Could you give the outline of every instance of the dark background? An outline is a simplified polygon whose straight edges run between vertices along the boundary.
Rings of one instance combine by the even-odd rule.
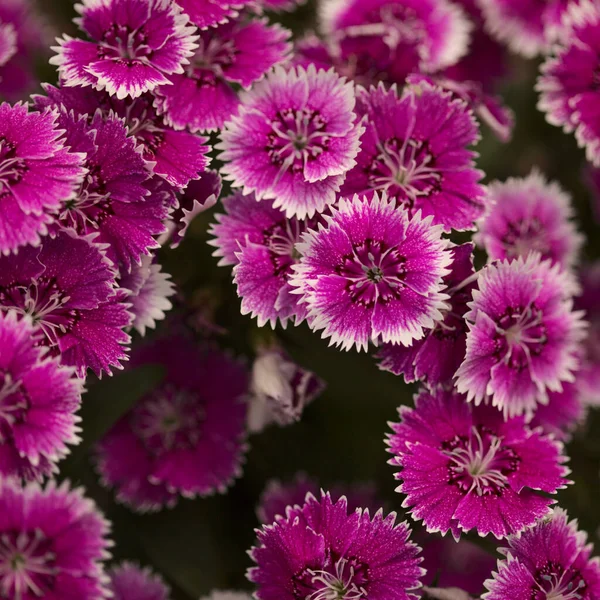
[[[317,478],[323,487],[340,482],[375,481],[381,496],[402,516],[401,497],[394,493],[395,482],[383,441],[388,421],[396,419],[396,406],[409,403],[415,390],[396,377],[378,370],[371,356],[333,349],[305,327],[291,328],[274,332],[289,352],[302,365],[315,371],[327,382],[327,390],[306,411],[302,422],[287,428],[272,428],[252,437],[243,476],[226,495],[193,501],[181,500],[175,509],[142,517],[114,503],[112,493],[100,487],[90,461],[90,447],[161,375],[152,367],[118,374],[100,382],[88,378],[88,391],[83,399],[83,442],[61,466],[61,475],[76,484],[83,484],[113,522],[114,558],[134,559],[159,571],[173,588],[173,600],[195,599],[214,588],[249,589],[244,570],[251,564],[245,552],[252,545],[257,522],[254,511],[259,496],[268,478],[289,478],[299,469]],[[533,89],[539,62],[511,58],[510,74],[501,90],[506,102],[516,113],[516,127],[512,142],[502,145],[484,127],[478,166],[487,173],[486,181],[527,174],[535,164],[549,177],[557,180],[574,196],[580,225],[588,239],[584,254],[588,260],[600,256],[597,224],[583,176],[585,159],[574,138],[545,123],[543,115],[535,110],[537,96]],[[251,361],[256,342],[272,333],[256,329],[255,322],[239,314],[239,302],[231,282],[231,268],[217,267],[208,244],[206,230],[218,207],[197,219],[179,249],[161,252],[160,260],[181,291],[180,313],[204,297],[215,308],[215,322],[229,333],[215,337],[218,343]],[[587,530],[595,542],[600,521],[600,416],[592,411],[585,426],[567,447],[574,485],[558,493],[559,504]],[[63,32],[78,35],[70,19],[74,16],[73,3],[67,0],[40,1],[39,7],[53,22],[57,35]],[[297,33],[309,26],[315,9],[310,2],[295,13],[278,19]],[[42,79],[54,83],[57,77],[50,66],[39,65]],[[467,537],[494,552],[495,540]]]

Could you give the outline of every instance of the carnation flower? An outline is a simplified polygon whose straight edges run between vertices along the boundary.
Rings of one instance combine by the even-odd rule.
[[[285,482],[274,479],[268,481],[262,493],[256,510],[259,521],[264,524],[270,524],[281,518],[285,518],[287,507],[302,506],[305,502],[308,493],[318,497],[320,487],[317,481],[301,472],[296,474],[292,480]],[[333,486],[330,491],[331,498],[335,501],[343,496],[346,500],[349,512],[353,512],[357,509],[367,509],[374,514],[383,505],[373,484],[365,484],[338,484]]]
[[[130,292],[128,299],[130,305],[130,311],[133,315],[132,327],[137,330],[140,335],[144,337],[147,328],[152,329],[156,328],[156,322],[165,319],[165,312],[172,308],[172,302],[168,299],[175,294],[176,290],[169,274],[162,272],[161,264],[153,263],[152,257],[143,257],[141,265],[133,267],[131,273],[121,279],[120,286]]]
[[[303,368],[292,361],[284,351],[278,348],[271,348],[262,350],[254,361],[251,378],[248,417],[248,429],[252,432],[259,432],[272,423],[276,423],[281,426],[287,426],[300,420],[305,407],[318,397],[326,387],[324,381],[312,372]]]
[[[123,302],[124,294],[115,292],[115,274],[104,254],[102,247],[94,244],[89,237],[78,237],[71,231],[62,231],[54,237],[47,237],[39,248],[28,246],[12,257],[0,257],[0,310],[14,310],[21,315],[29,315],[41,331],[40,344],[49,348],[52,355],[60,355],[62,364],[75,366],[79,376],[84,377],[88,366],[99,376],[104,372],[111,374],[111,367],[122,368],[119,361],[126,360],[129,336],[122,330],[130,324],[131,316]]]
[[[215,147],[222,151],[220,158],[227,163],[221,171],[234,187],[243,187],[244,194],[255,192],[257,200],[274,199],[273,206],[285,210],[287,216],[303,219],[323,210],[335,201],[345,174],[355,163],[362,128],[357,122],[353,111],[355,103],[353,85],[333,71],[316,70],[312,65],[307,68],[297,67],[287,71],[278,66],[263,80],[254,85],[251,91],[242,94],[241,99],[244,110],[227,122],[221,135],[222,142]]]
[[[313,330],[323,330],[322,338],[330,338],[330,343],[348,350],[355,346],[358,350],[367,349],[369,341],[409,345],[420,338],[442,318],[448,296],[442,293],[443,277],[448,274],[451,257],[446,241],[441,238],[442,227],[432,225],[432,216],[422,219],[418,212],[410,218],[407,211],[385,196],[374,194],[371,198],[355,196],[351,199],[342,199],[325,219],[327,226],[307,232],[297,248],[302,256],[290,281],[308,309],[308,323]]]
[[[447,309],[443,310],[444,318],[421,339],[413,342],[411,346],[406,347],[398,344],[386,344],[381,347],[376,356],[379,361],[379,369],[398,375],[403,374],[407,383],[420,380],[433,387],[450,383],[465,356],[466,344],[467,324],[464,319],[475,283],[473,279],[474,272],[473,263],[473,244],[468,243],[450,248],[452,259],[451,270],[443,279],[449,299]]]
[[[165,378],[159,386],[147,394],[112,427],[97,446],[97,463],[104,485],[116,488],[118,500],[139,511],[155,511],[175,504],[179,494],[187,497],[204,496],[225,492],[235,477],[240,476],[245,446],[243,442],[246,413],[244,398],[248,384],[246,371],[239,363],[214,347],[207,345],[197,345],[182,335],[169,338],[157,338],[152,343],[138,348],[132,356],[132,365],[159,364],[166,370]]]
[[[142,568],[133,563],[125,561],[111,568],[108,573],[110,580],[109,588],[113,595],[113,600],[169,600],[169,588],[160,576],[155,574],[148,568]]]
[[[61,366],[57,359],[44,356],[44,352],[35,345],[37,332],[28,316],[17,320],[16,311],[0,312],[0,441],[0,473],[6,477],[13,476],[27,480],[40,479],[57,471],[55,464],[69,453],[68,445],[79,443],[76,411],[80,404],[82,388],[81,381],[74,377],[73,369]]]
[[[403,406],[398,410],[402,421],[391,425],[393,433],[388,435],[389,450],[394,456],[389,463],[402,469],[395,477],[403,482],[396,491],[406,495],[402,507],[409,508],[413,519],[422,521],[428,532],[452,533],[457,540],[462,533],[475,529],[480,536],[491,534],[499,538],[522,531],[548,512],[548,508],[554,501],[548,497],[569,483],[565,478],[569,471],[563,464],[567,459],[562,453],[562,445],[537,430],[532,431],[525,424],[523,417],[503,419],[502,414],[488,405],[474,406],[466,401],[465,397],[452,391],[439,389],[434,392],[423,390],[416,396],[414,409]]]
[[[600,48],[600,5],[592,0],[581,0],[572,3],[564,19],[564,32],[553,56],[548,57],[541,67],[541,75],[535,88],[541,93],[537,108],[546,113],[546,120],[553,125],[562,126],[565,132],[575,132],[575,136],[580,146],[585,147],[588,160],[600,167],[600,121],[597,108],[600,95],[598,87],[597,58]]]
[[[41,598],[48,600],[100,600],[110,597],[102,562],[110,556],[107,550],[112,544],[107,538],[110,527],[93,502],[84,497],[82,488],[71,489],[67,481],[58,486],[53,480],[43,488],[33,482],[22,488],[12,479],[0,479],[0,512],[2,519],[0,526],[0,596],[17,600],[34,600]]]
[[[305,307],[298,303],[298,297],[294,295],[290,282],[293,267],[300,258],[296,245],[309,226],[316,226],[317,218],[300,221],[296,217],[286,218],[285,213],[275,207],[274,202],[266,200],[258,202],[253,194],[245,196],[238,192],[222,200],[226,213],[217,215],[216,221],[209,232],[216,237],[208,242],[217,248],[213,255],[221,258],[218,265],[234,265],[234,279],[241,299],[241,312],[257,318],[259,327],[269,322],[274,329],[278,319],[284,327],[291,318],[298,324],[304,320],[306,313]]]
[[[269,25],[266,19],[256,19],[249,21],[233,21],[201,33],[198,48],[182,74],[170,76],[171,85],[157,87],[155,105],[168,124],[176,129],[188,128],[192,131],[213,131],[219,129],[238,109],[238,96],[233,86],[238,85],[247,89],[275,65],[285,61],[290,49],[289,39],[290,32],[277,24]]]
[[[155,99],[151,94],[147,93],[135,99],[127,98],[120,100],[104,91],[98,91],[91,88],[73,87],[62,87],[56,88],[48,84],[41,84],[47,96],[35,95],[34,99],[36,107],[56,106],[67,112],[73,110],[76,115],[85,115],[90,123],[95,117],[97,110],[101,110],[105,118],[113,119],[112,113],[124,121],[127,128],[127,134],[134,139],[149,172],[154,173],[176,188],[183,188],[191,181],[201,176],[209,161],[206,155],[209,149],[206,138],[184,131],[175,131],[166,125],[153,106]]]
[[[600,558],[590,558],[593,546],[586,543],[587,535],[583,532],[578,530],[576,521],[568,522],[566,511],[556,508],[549,516],[539,521],[535,526],[518,536],[509,536],[508,547],[498,549],[507,558],[498,562],[498,572],[492,573],[492,579],[486,580],[487,593],[482,596],[486,600],[506,600],[506,598],[539,598],[573,600],[594,600],[600,596]]]
[[[409,86],[399,99],[394,86],[387,90],[382,84],[368,91],[358,89],[358,112],[366,118],[366,130],[361,140],[361,149],[357,158],[357,165],[348,173],[342,191],[343,195],[371,193],[375,191],[384,192],[408,208],[412,215],[420,210],[424,216],[433,216],[433,223],[444,225],[444,231],[473,229],[475,221],[483,214],[486,204],[485,189],[478,183],[484,174],[474,168],[473,159],[475,154],[466,148],[480,139],[478,127],[466,104],[452,95],[423,81],[417,86]]]
[[[148,182],[149,175],[143,158],[137,150],[133,139],[127,135],[125,124],[112,113],[105,118],[99,111],[95,114],[89,126],[85,117],[74,118],[63,111],[60,122],[66,127],[65,141],[70,147],[87,154],[86,163],[88,172],[75,196],[63,205],[58,213],[58,220],[63,227],[72,228],[81,235],[98,233],[95,242],[107,244],[107,256],[116,264],[128,272],[133,264],[140,264],[141,256],[149,255],[150,250],[159,247],[155,237],[166,229],[163,222],[168,211],[161,195],[152,194]]]
[[[437,71],[455,63],[466,53],[469,43],[471,24],[460,7],[445,0],[327,0],[321,4],[321,28],[337,47],[341,62],[355,64],[355,71],[366,80],[382,79],[389,82],[401,84],[409,73],[415,71]]]
[[[480,223],[476,240],[485,250],[491,260],[511,259],[521,257],[526,258],[529,252],[534,251],[539,252],[543,259],[548,259],[565,267],[571,267],[576,261],[584,238],[577,231],[572,221],[574,214],[571,197],[555,182],[548,182],[539,171],[533,170],[526,178],[510,178],[503,182],[492,182],[489,187],[490,208]]]
[[[74,39],[67,35],[58,40],[59,45],[52,49],[58,53],[49,62],[57,67],[64,86],[91,86],[99,90],[104,90],[120,99],[127,97],[135,98],[159,85],[169,84],[168,75],[180,73],[197,46],[194,26],[190,26],[188,17],[174,1],[165,0],[82,0],[82,4],[76,4],[75,8],[81,16],[75,20],[80,29],[87,34],[92,41]]]
[[[575,281],[568,273],[548,260],[542,261],[538,253],[530,253],[526,259],[520,258],[511,262],[506,261],[486,266],[478,276],[478,290],[473,291],[473,301],[465,318],[469,323],[466,356],[456,375],[457,391],[467,394],[467,399],[478,404],[487,396],[505,415],[532,414],[538,403],[546,404],[548,391],[561,391],[563,382],[572,382],[578,365],[579,343],[584,335],[583,313],[573,310],[572,294],[576,291]]]
[[[528,58],[547,53],[558,34],[563,16],[572,0],[549,0],[541,2],[537,0],[478,0],[485,20],[486,29],[497,39],[507,44],[512,51]]]
[[[309,493],[305,504],[288,511],[287,518],[258,530],[257,544],[249,553],[257,566],[248,570],[248,578],[257,585],[256,598],[260,600],[327,600],[331,598],[368,598],[372,600],[406,600],[418,598],[413,591],[419,588],[423,571],[420,567],[419,548],[409,540],[410,530],[406,523],[396,524],[396,514],[392,513],[385,517],[380,509],[372,518],[367,510],[358,509],[349,515],[346,498],[341,498],[334,504],[329,494],[323,492],[319,501]]]
[[[58,209],[64,201],[72,198],[85,173],[83,166],[84,155],[69,150],[59,138],[62,132],[57,128],[57,112],[48,110],[42,113],[28,112],[27,105],[19,103],[13,106],[3,103],[0,107],[0,254],[8,254],[27,244],[38,245],[41,236],[46,234],[48,225],[53,221],[52,213]]]
[[[178,0],[178,3],[194,24],[202,30],[204,30],[227,22],[231,19],[239,16],[239,11],[254,0]]]

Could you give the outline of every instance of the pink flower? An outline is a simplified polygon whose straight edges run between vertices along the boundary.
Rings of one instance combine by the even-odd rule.
[[[108,574],[110,578],[109,588],[113,595],[113,600],[169,600],[169,589],[160,576],[155,574],[148,568],[142,568],[135,564],[125,561],[111,568]]]

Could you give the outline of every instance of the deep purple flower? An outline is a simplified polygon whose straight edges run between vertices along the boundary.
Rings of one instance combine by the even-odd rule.
[[[73,87],[55,87],[48,84],[43,84],[45,96],[37,95],[33,97],[37,107],[55,106],[69,111],[73,110],[76,115],[85,115],[91,123],[99,108],[107,119],[112,113],[124,120],[128,135],[133,138],[145,161],[147,170],[157,175],[176,188],[182,188],[202,174],[209,161],[206,155],[209,149],[206,138],[184,131],[175,131],[166,125],[153,106],[154,96],[148,93],[134,99],[128,98],[120,100],[104,91],[98,91],[91,88]]]
[[[66,128],[65,141],[72,149],[87,153],[86,164],[88,171],[75,196],[65,203],[58,212],[58,221],[62,226],[73,229],[82,236],[98,232],[95,242],[107,244],[107,256],[127,273],[134,264],[140,264],[141,258],[150,254],[150,250],[159,247],[155,237],[165,230],[164,221],[169,211],[161,195],[152,193],[146,164],[135,144],[134,139],[128,136],[125,124],[112,113],[104,117],[100,112],[96,113],[89,124],[85,117],[75,117],[62,111],[60,121]]]
[[[164,320],[166,312],[172,308],[172,302],[168,299],[175,294],[176,290],[169,274],[163,272],[160,264],[154,263],[152,257],[143,257],[141,264],[132,268],[131,272],[120,280],[120,286],[130,292],[127,298],[133,318],[131,325],[143,337],[146,333],[146,329],[155,329],[157,321]]]
[[[561,464],[568,460],[562,453],[562,444],[527,427],[522,416],[505,420],[500,412],[489,406],[474,406],[456,392],[439,389],[434,392],[423,390],[415,397],[415,408],[399,407],[401,422],[392,424],[393,433],[388,435],[389,450],[394,456],[389,463],[402,469],[395,477],[403,482],[396,490],[406,496],[402,507],[409,508],[413,519],[422,521],[428,532],[452,533],[457,540],[463,532],[475,529],[481,537],[491,533],[498,538],[522,531],[548,512],[553,500],[546,496],[570,483],[565,479],[570,470]]]
[[[572,2],[563,22],[564,30],[553,56],[548,57],[541,67],[541,75],[535,88],[541,93],[537,108],[546,113],[546,120],[553,125],[562,126],[565,132],[574,132],[579,145],[585,147],[588,160],[600,167],[600,119],[598,110],[600,95],[598,83],[597,58],[600,51],[600,4],[593,0],[581,0],[577,2]]]
[[[62,364],[75,366],[79,376],[84,377],[88,367],[100,376],[104,372],[111,374],[111,368],[122,368],[120,362],[126,359],[129,336],[122,330],[130,324],[131,318],[123,301],[125,294],[115,291],[115,275],[101,247],[93,243],[91,239],[78,237],[71,231],[62,231],[54,237],[47,236],[40,247],[27,246],[11,257],[0,257],[0,310],[14,310],[21,314],[30,315],[43,334],[40,343],[50,349],[51,354],[60,355]]]
[[[299,299],[293,292],[290,282],[293,267],[300,258],[295,246],[309,226],[316,226],[316,218],[300,221],[294,217],[288,218],[268,200],[257,202],[253,194],[245,196],[238,192],[222,201],[226,214],[217,214],[216,221],[209,232],[216,237],[208,242],[217,248],[213,255],[220,257],[219,265],[234,265],[234,279],[241,299],[241,312],[256,317],[260,327],[269,322],[274,329],[278,319],[285,328],[289,319],[298,324],[306,317],[306,308],[298,303]]]
[[[179,0],[177,2],[195,25],[202,30],[226,23],[230,20],[239,16],[239,11],[254,0]]]
[[[74,370],[60,365],[57,359],[44,356],[44,352],[35,345],[37,333],[29,317],[18,319],[15,311],[0,312],[0,440],[0,473],[5,477],[13,476],[28,480],[39,479],[57,472],[56,463],[69,453],[68,446],[79,442],[76,411],[81,403],[82,382],[74,377]]]
[[[168,75],[180,73],[197,46],[194,26],[190,26],[188,17],[173,0],[82,0],[82,4],[76,4],[75,8],[81,16],[75,20],[81,30],[87,34],[92,41],[74,39],[67,35],[58,40],[59,45],[53,48],[58,54],[50,59],[50,63],[56,65],[63,84],[67,86],[91,86],[99,90],[104,90],[120,99],[127,97],[135,98],[159,85],[169,84]]]
[[[485,20],[486,28],[495,38],[507,44],[512,51],[528,58],[547,53],[558,34],[563,16],[572,0],[478,0]]]
[[[28,106],[20,103],[13,106],[3,103],[0,107],[0,254],[8,254],[27,244],[39,245],[41,236],[46,234],[48,225],[53,221],[52,213],[59,209],[63,203],[73,197],[85,173],[83,166],[84,155],[70,150],[59,138],[62,132],[57,127],[57,112],[48,110],[42,113],[28,112]]]
[[[574,383],[564,383],[562,392],[548,392],[548,403],[538,405],[529,426],[533,428],[540,426],[545,433],[551,434],[557,439],[565,442],[569,441],[574,430],[584,422],[586,414],[586,408],[581,396],[579,381],[579,375],[577,372]]]
[[[406,382],[422,381],[431,386],[449,384],[464,358],[466,349],[467,324],[464,319],[475,283],[472,281],[474,272],[473,263],[473,244],[468,243],[450,248],[452,259],[450,271],[443,279],[449,299],[448,308],[443,310],[444,318],[420,340],[416,340],[408,347],[396,344],[386,344],[381,347],[376,356],[379,361],[379,368],[397,375],[403,374]]]
[[[274,479],[268,481],[262,493],[256,510],[259,521],[264,524],[270,524],[276,521],[278,517],[285,518],[287,507],[302,506],[305,502],[308,493],[318,497],[320,487],[317,481],[301,472],[296,474],[292,480],[284,482]],[[363,484],[336,484],[330,490],[330,495],[334,501],[345,496],[349,512],[353,512],[357,509],[367,509],[374,514],[382,507],[382,503],[373,484],[367,483]]]
[[[504,182],[492,182],[489,186],[490,207],[481,221],[475,239],[485,250],[491,260],[511,259],[521,257],[525,259],[530,251],[538,251],[544,259],[548,259],[566,268],[571,267],[577,260],[583,237],[577,230],[572,220],[574,212],[570,195],[563,190],[557,182],[548,182],[539,171],[533,170],[526,178],[509,178]]]
[[[286,426],[299,421],[306,406],[316,399],[323,391],[326,386],[325,382],[314,373],[297,364],[280,348],[274,347],[261,350],[253,363],[248,414],[248,429],[252,432],[260,432],[268,425],[275,423],[281,426]]]
[[[249,553],[257,566],[248,570],[248,578],[257,585],[256,598],[260,600],[327,600],[331,598],[368,598],[372,600],[409,600],[418,597],[412,592],[421,586],[419,580],[423,573],[418,556],[420,549],[409,540],[410,530],[406,523],[396,524],[396,514],[392,513],[385,517],[380,509],[372,518],[367,510],[358,509],[349,515],[346,499],[342,498],[334,504],[328,493],[323,493],[320,500],[309,494],[304,505],[288,511],[287,518],[258,530],[257,544]]]
[[[539,253],[530,253],[527,258],[490,264],[481,271],[478,278],[478,290],[473,291],[473,301],[465,318],[469,323],[466,357],[457,373],[457,389],[477,404],[487,397],[506,415],[532,414],[538,403],[546,404],[548,391],[561,391],[563,382],[571,382],[578,365],[579,343],[584,335],[583,313],[573,310],[572,294],[577,290],[574,279],[557,264],[553,265],[549,260],[541,261]]]
[[[581,294],[576,297],[575,302],[576,308],[583,310],[589,325],[588,335],[584,338],[580,368],[576,375],[576,383],[581,400],[585,405],[600,406],[600,260],[583,267],[579,274],[581,286]]]
[[[471,25],[460,6],[445,0],[331,0],[321,4],[321,19],[322,31],[331,41],[341,63],[350,63],[361,81],[374,83],[378,80],[402,84],[406,76],[413,71],[437,71],[455,63],[466,53],[469,44]]]
[[[273,206],[285,210],[287,216],[303,219],[323,210],[335,201],[346,172],[355,165],[362,128],[357,122],[354,112],[355,101],[353,85],[337,75],[334,70],[317,70],[311,65],[305,70],[300,66],[287,71],[279,66],[240,98],[245,109],[227,123],[221,135],[222,142],[215,147],[223,151],[219,157],[227,163],[221,171],[234,187],[243,187],[244,195],[254,192],[258,200],[273,199]]]
[[[169,600],[169,588],[160,576],[154,573],[148,568],[142,568],[135,564],[125,561],[111,568],[108,573],[110,580],[109,588],[113,595],[113,600]]]
[[[547,599],[580,600],[594,600],[600,597],[600,558],[590,558],[593,548],[592,544],[586,544],[587,534],[578,530],[576,521],[568,522],[566,511],[556,508],[549,516],[540,520],[535,526],[518,536],[509,536],[508,547],[498,549],[507,558],[498,562],[498,572],[492,573],[492,579],[486,580],[487,593],[482,596],[486,600],[543,600]]]
[[[244,442],[246,410],[244,395],[248,385],[246,370],[235,360],[212,346],[196,344],[182,335],[169,338],[156,338],[152,343],[139,347],[132,356],[132,365],[160,364],[167,370],[163,382],[139,401],[103,438],[97,448],[97,464],[105,485],[116,488],[118,500],[139,511],[155,511],[175,504],[179,495],[191,497],[223,493],[240,474],[245,448]]]
[[[33,482],[22,488],[13,479],[0,479],[0,596],[17,600],[101,600],[110,596],[107,586],[102,562],[109,557],[108,548],[113,544],[106,538],[111,528],[92,501],[84,497],[82,488],[71,489],[67,481],[58,486],[53,480],[43,488]]]
[[[342,199],[325,219],[326,225],[307,232],[297,248],[302,256],[290,281],[308,309],[308,323],[313,330],[323,330],[322,338],[330,338],[330,343],[348,350],[355,346],[358,350],[367,349],[369,342],[410,345],[443,318],[442,310],[446,308],[447,295],[442,293],[443,277],[448,274],[451,257],[446,241],[441,238],[442,227],[432,225],[432,216],[422,219],[418,211],[411,219],[407,211],[385,196],[375,194],[371,198],[355,196],[352,200]]]
[[[172,85],[157,87],[155,105],[168,124],[176,129],[188,128],[192,131],[213,131],[218,129],[237,112],[239,101],[233,84],[247,89],[275,65],[285,61],[290,49],[289,39],[290,32],[277,24],[269,25],[266,19],[255,19],[250,21],[233,21],[201,33],[198,48],[182,74],[173,75],[169,79]]]
[[[366,118],[366,130],[361,139],[361,149],[356,160],[357,164],[347,175],[342,191],[343,195],[384,192],[408,208],[412,214],[420,210],[423,216],[433,216],[433,223],[444,225],[444,231],[473,229],[475,221],[483,214],[486,204],[485,190],[479,183],[484,173],[474,168],[473,159],[476,154],[466,148],[480,139],[478,127],[465,102],[442,90],[422,81],[418,86],[409,86],[399,99],[394,85],[388,90],[382,84],[368,91],[359,89],[357,111]]]

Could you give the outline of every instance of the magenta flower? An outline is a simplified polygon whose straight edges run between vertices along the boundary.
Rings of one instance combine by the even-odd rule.
[[[563,16],[572,0],[549,0],[540,2],[539,0],[478,0],[484,17],[486,28],[495,38],[507,44],[512,51],[528,58],[547,53],[558,34]]]
[[[233,21],[201,33],[198,48],[183,73],[174,75],[169,78],[171,85],[157,87],[155,105],[167,124],[177,129],[187,128],[193,131],[213,131],[219,129],[237,112],[239,101],[233,85],[239,85],[246,89],[262,77],[275,65],[285,61],[290,50],[289,38],[290,32],[277,24],[269,25],[266,19],[256,19],[249,21]]]
[[[104,90],[120,99],[127,97],[135,98],[159,85],[169,84],[168,75],[180,73],[197,46],[194,26],[190,26],[188,17],[175,2],[168,0],[84,0],[74,7],[81,16],[75,20],[80,29],[93,41],[74,39],[67,35],[57,41],[59,45],[53,48],[58,54],[50,59],[50,63],[58,66],[59,74],[64,86],[91,86],[99,90]]]
[[[0,596],[17,600],[100,600],[110,597],[102,562],[111,556],[107,549],[113,544],[106,538],[111,528],[92,501],[84,497],[82,488],[70,489],[67,481],[58,486],[53,480],[43,488],[33,482],[23,488],[12,479],[0,479],[0,513],[2,517],[0,525]]]
[[[480,223],[475,239],[485,250],[491,260],[511,259],[521,257],[526,258],[529,252],[534,251],[539,252],[543,259],[549,259],[565,268],[571,267],[577,260],[583,237],[577,230],[572,220],[574,213],[571,197],[555,182],[548,182],[539,171],[533,170],[526,178],[509,178],[504,182],[492,182],[489,186],[490,208]]]
[[[162,383],[138,402],[103,438],[97,448],[97,464],[105,485],[116,488],[117,499],[138,511],[155,511],[175,504],[179,495],[191,497],[223,493],[241,473],[241,466],[246,448],[244,444],[246,409],[244,398],[248,384],[246,371],[239,363],[214,347],[206,345],[199,346],[183,336],[155,339],[152,343],[138,348],[132,357],[132,365],[161,364],[167,372]]]
[[[262,493],[256,510],[259,521],[263,524],[268,525],[286,516],[286,511],[288,507],[302,506],[305,502],[308,493],[318,497],[320,487],[317,481],[300,472],[295,475],[293,479],[285,483],[275,479],[269,480]],[[378,496],[375,485],[368,484],[337,484],[332,487],[330,492],[331,498],[335,501],[343,496],[346,500],[349,513],[358,509],[366,509],[375,514],[383,504]]]
[[[420,587],[419,579],[423,574],[418,556],[420,549],[409,540],[410,530],[406,523],[396,524],[396,514],[392,513],[385,517],[380,509],[372,518],[367,510],[358,509],[349,515],[346,499],[342,498],[334,504],[329,493],[323,493],[319,501],[309,494],[304,505],[288,511],[287,518],[258,530],[257,544],[249,553],[257,565],[248,571],[248,578],[258,586],[254,596],[259,600],[325,600],[331,598],[368,598],[372,600],[408,600],[418,598],[414,591]]]
[[[234,187],[243,187],[243,194],[254,192],[258,200],[273,199],[273,207],[283,209],[287,216],[302,219],[312,216],[334,202],[346,172],[355,165],[362,128],[357,122],[353,111],[355,103],[353,85],[332,71],[317,70],[311,65],[305,70],[300,66],[287,71],[279,66],[240,97],[244,110],[226,124],[221,135],[222,142],[215,147],[222,151],[220,158],[228,163],[222,169],[225,179],[229,179]]]
[[[281,426],[286,426],[299,421],[306,406],[316,399],[323,391],[326,386],[325,382],[314,373],[295,363],[282,349],[275,347],[261,350],[253,363],[248,414],[248,428],[250,432],[260,432],[268,425],[275,423]]]
[[[486,192],[479,182],[484,173],[474,168],[474,153],[466,148],[480,139],[478,127],[466,104],[452,95],[423,81],[417,86],[409,86],[399,99],[394,85],[388,90],[381,84],[376,88],[358,91],[358,113],[366,117],[366,130],[361,140],[361,149],[357,158],[357,165],[348,173],[342,189],[342,195],[384,192],[408,208],[411,214],[421,210],[423,216],[433,216],[433,223],[443,225],[445,231],[474,229],[474,223],[483,213],[486,206]]]
[[[308,323],[313,330],[323,330],[322,338],[330,338],[330,343],[348,350],[355,346],[358,350],[367,349],[369,342],[401,344],[407,346],[420,339],[442,319],[447,295],[442,293],[444,277],[452,260],[446,241],[441,238],[442,227],[432,225],[432,216],[422,219],[419,212],[409,218],[408,212],[384,195],[369,198],[356,196],[350,200],[342,199],[325,219],[327,226],[306,233],[297,248],[302,256],[290,281],[308,309]]]
[[[17,51],[17,34],[14,26],[10,23],[4,23],[0,21],[0,67],[4,66],[15,54]]]
[[[561,126],[565,132],[574,132],[579,145],[585,147],[588,160],[600,167],[600,120],[598,116],[598,104],[600,93],[598,88],[597,57],[600,50],[600,5],[592,0],[583,0],[571,3],[563,22],[564,30],[554,55],[547,58],[543,64],[536,88],[540,93],[538,108],[545,113],[547,121],[554,125]]]
[[[208,242],[217,248],[213,255],[221,258],[219,265],[234,265],[234,281],[237,286],[238,294],[242,299],[241,312],[256,317],[260,327],[268,323],[274,328],[278,320],[285,327],[290,319],[299,324],[306,317],[306,308],[300,304],[298,296],[294,295],[290,281],[293,266],[300,258],[295,246],[309,226],[316,226],[317,218],[300,221],[296,217],[287,218],[283,212],[275,207],[275,203],[267,200],[257,202],[254,194],[246,196],[237,191],[233,196],[223,199],[222,203],[226,213],[217,215],[210,232],[216,238]]]
[[[57,127],[57,113],[49,110],[42,113],[28,112],[28,106],[19,103],[14,106],[3,103],[0,107],[0,254],[8,254],[27,244],[39,245],[41,236],[46,235],[48,226],[53,220],[52,214],[66,201],[73,197],[85,173],[83,166],[84,155],[71,151],[59,138],[62,132]]]
[[[178,3],[196,26],[202,30],[226,23],[231,19],[239,16],[239,11],[247,5],[251,4],[254,0],[178,0]]]
[[[98,232],[95,242],[107,244],[107,257],[127,273],[134,264],[140,264],[142,256],[148,256],[151,250],[159,247],[155,237],[165,230],[164,221],[169,213],[161,194],[152,194],[145,162],[136,146],[133,138],[129,137],[124,123],[113,114],[104,118],[100,112],[96,112],[89,125],[85,117],[74,118],[67,113],[61,112],[61,122],[66,128],[65,142],[72,148],[87,153],[86,164],[88,172],[75,196],[61,207],[58,213],[58,221],[62,226],[73,229],[82,236]]]
[[[600,558],[590,558],[593,548],[592,544],[586,544],[586,533],[578,530],[576,521],[568,522],[566,511],[556,508],[549,516],[539,521],[535,526],[518,536],[509,536],[508,547],[499,549],[507,558],[498,562],[498,572],[492,573],[492,579],[486,580],[487,593],[482,596],[486,600],[505,600],[512,597],[516,600],[545,599],[554,598],[568,600],[594,600],[600,596]]]
[[[376,355],[380,369],[398,375],[403,374],[406,383],[420,380],[433,387],[450,383],[464,358],[466,350],[467,324],[464,319],[475,284],[473,280],[473,244],[469,243],[450,248],[452,259],[450,272],[443,279],[449,299],[448,308],[443,310],[444,319],[438,322],[433,329],[407,347],[397,344],[384,344]]]
[[[49,348],[52,355],[60,355],[62,364],[75,366],[79,377],[84,377],[89,367],[99,376],[104,372],[111,374],[111,368],[122,368],[120,362],[127,359],[129,336],[122,330],[130,324],[131,316],[123,302],[124,294],[115,290],[115,275],[102,249],[89,238],[78,237],[71,231],[62,231],[54,237],[48,236],[39,248],[28,246],[12,257],[0,257],[0,310],[12,310],[31,317],[42,333],[40,344]]]
[[[439,389],[434,392],[423,390],[416,396],[414,409],[403,406],[399,409],[401,423],[392,424],[393,433],[388,435],[389,450],[394,456],[389,463],[402,469],[395,476],[403,483],[395,490],[405,495],[403,506],[409,509],[414,520],[422,521],[428,532],[452,533],[457,540],[463,532],[475,529],[480,536],[491,534],[498,538],[517,533],[532,525],[537,518],[545,515],[554,501],[548,497],[569,483],[565,478],[569,471],[563,464],[567,459],[562,452],[562,445],[537,430],[532,431],[525,424],[523,416],[504,420],[501,413],[489,406],[475,407],[455,392]]]
[[[378,80],[402,84],[406,76],[413,71],[437,71],[455,63],[466,53],[469,44],[471,25],[460,6],[445,0],[348,0],[323,2],[321,6],[321,22],[323,33],[331,40],[342,63],[355,65],[354,70],[361,80],[373,83]]]
[[[120,287],[130,292],[127,298],[133,318],[131,325],[141,336],[145,335],[147,329],[155,329],[157,321],[165,319],[165,313],[173,307],[169,298],[175,294],[176,290],[169,274],[163,272],[160,264],[152,262],[152,257],[143,257],[141,264],[132,268],[131,272],[120,280]]]
[[[113,600],[169,600],[170,589],[159,575],[155,574],[148,568],[142,568],[133,563],[125,561],[111,568],[108,573],[110,580],[109,588],[113,595]]]
[[[69,453],[68,445],[79,444],[77,423],[79,419],[75,414],[81,403],[82,382],[74,377],[73,369],[61,366],[57,359],[44,356],[44,352],[35,345],[37,333],[28,317],[17,319],[16,311],[0,312],[0,440],[0,473],[6,477],[14,476],[26,480],[41,479],[56,472],[56,463]]]
[[[548,391],[561,391],[563,382],[571,382],[578,365],[579,343],[584,335],[583,313],[573,310],[572,294],[577,290],[574,279],[558,265],[552,265],[549,260],[541,261],[539,254],[531,252],[526,259],[520,258],[511,262],[506,261],[486,266],[478,277],[478,290],[473,291],[473,302],[469,304],[470,311],[464,316],[469,323],[466,356],[456,375],[457,391],[467,394],[467,399],[478,404],[487,396],[505,415],[532,414],[538,403],[546,404]]]

